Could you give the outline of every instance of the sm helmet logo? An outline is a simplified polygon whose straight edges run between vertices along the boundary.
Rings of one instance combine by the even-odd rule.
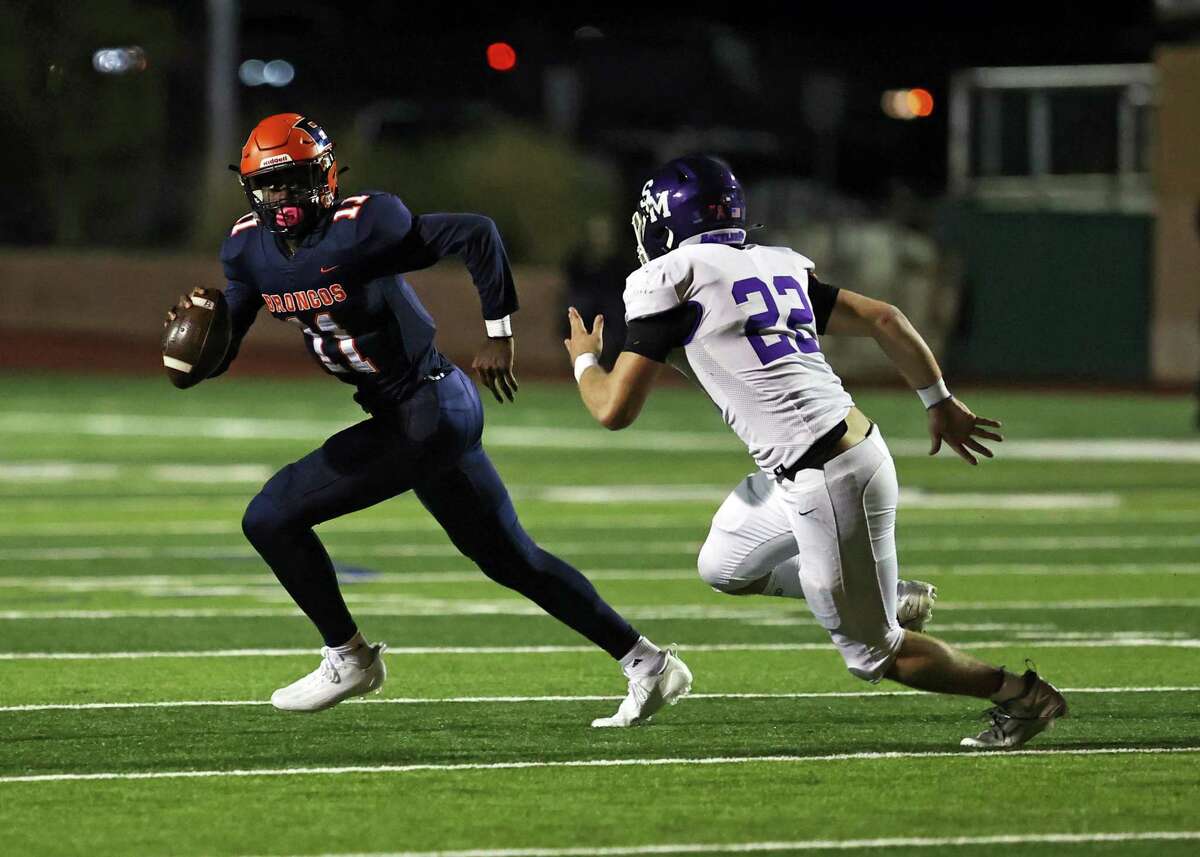
[[[671,216],[668,203],[670,190],[663,190],[656,195],[651,192],[651,188],[654,183],[653,178],[644,184],[639,206],[651,223],[658,221],[658,217],[667,218]]]

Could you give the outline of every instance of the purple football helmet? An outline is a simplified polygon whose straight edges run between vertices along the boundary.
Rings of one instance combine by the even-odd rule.
[[[708,155],[694,155],[674,159],[655,171],[642,187],[639,205],[632,218],[639,259],[643,265],[685,243],[702,242],[737,244],[744,243],[747,231],[745,198],[741,185],[726,162]]]

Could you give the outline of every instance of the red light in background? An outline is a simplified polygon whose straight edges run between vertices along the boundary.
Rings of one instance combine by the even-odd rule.
[[[487,61],[490,68],[496,71],[505,72],[512,70],[515,66],[517,61],[516,53],[512,46],[504,42],[498,42],[488,45],[486,51]]]
[[[881,100],[881,106],[885,114],[893,119],[909,120],[929,117],[934,112],[934,100],[932,95],[928,90],[921,88],[908,89],[888,90],[883,93]]]
[[[932,115],[934,104],[934,100],[931,94],[928,90],[921,88],[910,89],[909,98],[915,116],[923,118]]]

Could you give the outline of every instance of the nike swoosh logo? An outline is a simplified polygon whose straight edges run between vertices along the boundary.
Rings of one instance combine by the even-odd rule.
[[[333,271],[340,267],[340,265],[333,265],[335,266],[326,267],[322,266],[320,269],[320,273],[328,273]]]
[[[809,510],[806,512],[799,512],[798,514],[801,516],[806,516],[817,510],[815,506],[814,508]]]

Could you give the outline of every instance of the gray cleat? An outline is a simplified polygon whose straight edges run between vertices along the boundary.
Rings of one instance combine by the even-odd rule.
[[[1068,716],[1068,706],[1062,694],[1030,668],[1024,674],[1025,690],[1020,696],[997,705],[984,714],[990,721],[989,727],[974,737],[962,738],[961,746],[977,749],[997,749],[1004,750],[1018,748],[1035,736],[1051,727],[1057,719]]]

